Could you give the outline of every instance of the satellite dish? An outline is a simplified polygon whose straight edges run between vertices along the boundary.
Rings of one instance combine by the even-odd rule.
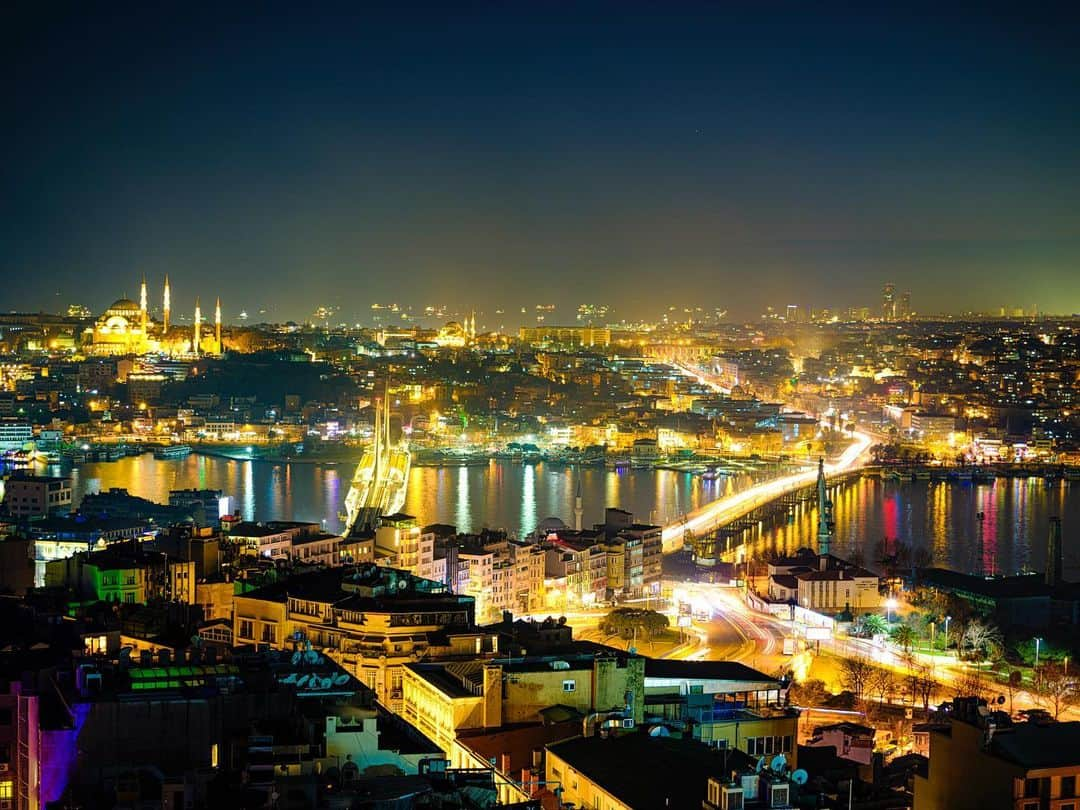
[[[665,726],[659,725],[649,729],[649,737],[670,737],[670,732]]]
[[[808,772],[802,769],[798,769],[792,773],[791,779],[794,783],[801,786],[806,784],[808,780]]]
[[[781,773],[786,769],[787,764],[786,757],[782,754],[778,754],[771,760],[770,767],[774,772]]]
[[[764,769],[766,764],[766,760],[764,756],[761,756],[755,766],[755,772],[760,773]]]

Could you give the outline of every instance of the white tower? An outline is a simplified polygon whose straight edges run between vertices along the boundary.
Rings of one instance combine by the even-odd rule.
[[[164,281],[163,304],[163,334],[167,333],[169,328],[170,313],[171,307],[171,300],[169,280],[167,274]]]
[[[201,326],[201,311],[199,298],[196,298],[193,333],[193,343],[192,347],[193,353],[197,356],[200,350]]]
[[[222,330],[222,322],[220,296],[216,299],[215,316],[215,336],[217,351],[219,355],[223,353],[222,338],[221,332]]]

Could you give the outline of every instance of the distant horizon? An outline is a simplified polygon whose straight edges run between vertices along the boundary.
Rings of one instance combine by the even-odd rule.
[[[241,307],[281,321],[307,319],[319,306],[336,306],[355,323],[373,302],[447,303],[460,312],[556,303],[562,321],[582,302],[606,302],[615,318],[656,320],[659,298],[723,309],[736,319],[755,319],[766,306],[877,306],[886,280],[912,293],[914,311],[996,311],[999,306],[1080,311],[1080,65],[1074,42],[1080,7],[918,11],[789,4],[781,8],[601,1],[593,4],[266,6],[255,16],[240,8],[77,8],[61,13],[40,4],[17,4],[9,18],[10,40],[0,58],[10,88],[9,125],[0,129],[5,165],[0,213],[0,309],[56,310],[76,302],[97,310],[147,279],[172,278],[176,312],[220,294],[232,320]]]

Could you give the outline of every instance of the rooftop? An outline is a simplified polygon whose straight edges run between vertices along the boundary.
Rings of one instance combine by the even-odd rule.
[[[1047,724],[1021,723],[993,736],[992,749],[995,754],[1030,769],[1063,767],[1080,765],[1080,721]]]
[[[608,739],[580,737],[546,746],[549,751],[619,800],[638,810],[665,810],[700,807],[706,795],[708,777],[727,779],[732,770],[754,768],[754,760],[736,749],[721,751],[711,749],[697,741],[665,737],[652,737],[643,733],[634,733]]]

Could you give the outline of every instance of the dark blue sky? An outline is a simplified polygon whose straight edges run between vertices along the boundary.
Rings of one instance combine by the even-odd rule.
[[[560,321],[581,301],[609,302],[620,317],[651,316],[667,303],[722,307],[752,317],[766,304],[847,305],[875,303],[884,280],[912,290],[916,310],[955,310],[1011,304],[1080,312],[1080,69],[1077,16],[1049,8],[967,14],[858,12],[815,4],[542,3],[329,8],[314,13],[297,3],[208,10],[139,8],[51,13],[30,6],[7,17],[0,56],[4,89],[0,215],[0,309],[61,309],[73,301],[100,308],[124,292],[133,297],[144,272],[156,286],[166,271],[173,280],[175,310],[221,293],[228,315],[265,308],[272,318],[305,317],[319,304],[338,303],[347,319],[365,316],[372,301],[512,308],[544,302],[560,304]]]

